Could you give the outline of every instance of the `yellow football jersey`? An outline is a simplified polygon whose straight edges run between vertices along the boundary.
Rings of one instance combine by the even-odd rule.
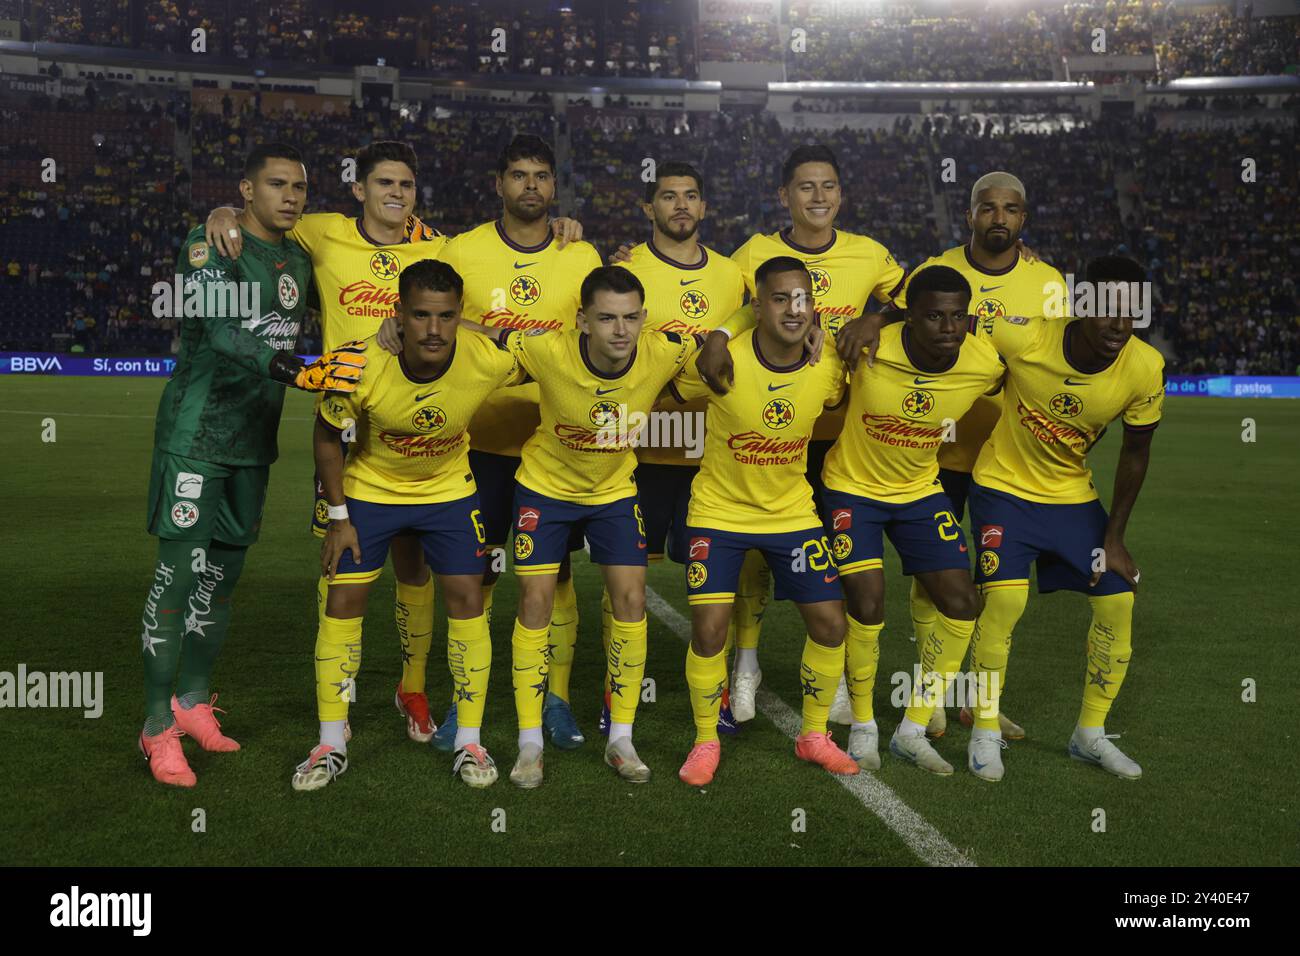
[[[1004,411],[976,462],[973,477],[977,483],[1034,502],[1069,504],[1086,502],[1098,497],[1086,461],[1087,451],[1099,440],[1109,424],[1121,415],[1127,429],[1152,429],[1159,423],[1164,399],[1164,359],[1154,347],[1132,337],[1112,364],[1100,372],[1083,373],[1067,361],[1065,344],[1078,331],[1076,322],[1012,316],[977,320],[976,334],[989,337],[1009,369],[1004,389]]]
[[[468,431],[472,417],[483,401],[500,387],[523,380],[523,372],[514,356],[500,349],[489,337],[463,329],[457,335],[449,362],[439,374],[429,379],[416,378],[408,371],[404,359],[379,347],[373,335],[367,341],[367,364],[362,379],[353,393],[328,393],[318,407],[320,416],[331,426],[342,431],[355,422],[356,438],[345,464],[344,491],[347,496],[370,502],[400,504],[434,503],[458,500],[477,490],[468,462]]]
[[[755,272],[764,261],[779,256],[790,256],[802,260],[809,269],[815,306],[822,327],[830,334],[835,334],[845,321],[864,313],[869,299],[874,296],[880,303],[888,303],[899,290],[904,278],[904,271],[882,244],[867,236],[835,230],[829,243],[819,248],[809,248],[794,244],[789,227],[778,232],[753,235],[731,256],[741,268],[751,298],[755,293]],[[833,440],[839,435],[844,419],[843,408],[824,415],[814,433],[814,441]]]
[[[451,265],[465,281],[462,316],[490,327],[521,330],[574,330],[582,282],[591,271],[602,264],[593,246],[586,242],[569,243],[561,251],[551,236],[536,247],[522,247],[509,239],[499,221],[493,220],[455,237],[446,244],[439,258]],[[499,392],[484,403],[471,426],[472,448],[497,455],[520,456],[522,445],[537,428],[539,392],[534,384]]]
[[[540,425],[524,444],[517,481],[534,492],[583,506],[603,504],[636,494],[634,472],[636,460],[631,439],[666,386],[695,352],[696,340],[673,333],[642,332],[629,363],[622,372],[608,375],[595,369],[588,358],[586,336],[576,330],[556,334],[510,333],[503,344],[540,387]]]
[[[934,265],[948,266],[960,272],[970,284],[972,294],[970,313],[979,318],[1018,315],[1047,316],[1053,313],[1048,301],[1049,295],[1056,300],[1055,314],[1069,316],[1069,304],[1063,277],[1058,270],[1042,261],[1029,262],[1019,257],[1010,268],[995,272],[985,270],[972,261],[967,245],[961,245],[928,259],[910,274],[907,281],[921,269]],[[956,426],[955,440],[942,445],[939,452],[939,466],[944,469],[969,473],[1002,412],[1001,395],[979,398]],[[899,308],[906,308],[906,286],[894,299]],[[1052,282],[1062,291],[1053,295]]]
[[[744,304],[746,287],[739,266],[732,260],[702,246],[702,259],[694,265],[685,265],[663,255],[650,241],[636,246],[631,251],[631,260],[621,264],[637,276],[645,289],[647,317],[644,329],[686,335],[705,334],[715,329]],[[647,463],[696,466],[699,460],[686,458],[684,447],[641,447],[637,449],[637,460]],[[663,407],[685,415],[704,413],[707,403],[699,398],[683,408],[670,402]]]
[[[448,238],[439,234],[430,239],[383,245],[371,239],[365,232],[360,217],[350,217],[337,213],[310,213],[301,217],[289,236],[300,244],[312,258],[314,281],[320,302],[323,348],[328,351],[347,341],[364,339],[374,334],[384,319],[392,315],[398,295],[398,277],[402,269],[416,261],[438,258]]]
[[[702,381],[691,362],[672,385],[680,401],[707,396],[706,438],[700,470],[692,482],[688,519],[689,525],[743,533],[796,531],[819,525],[806,475],[808,446],[823,408],[836,406],[843,398],[846,372],[834,350],[828,350],[817,365],[808,365],[806,358],[787,368],[774,367],[762,355],[753,328],[734,337],[729,344],[734,367],[734,385],[724,397],[714,394]]]
[[[910,330],[904,321],[884,326],[874,366],[869,368],[863,363],[851,374],[844,430],[826,457],[821,477],[829,489],[892,503],[907,503],[942,490],[939,482],[937,455],[952,427],[979,397],[999,388],[1005,369],[996,351],[986,339],[968,335],[952,365],[940,372],[925,372],[916,367],[909,351]]]

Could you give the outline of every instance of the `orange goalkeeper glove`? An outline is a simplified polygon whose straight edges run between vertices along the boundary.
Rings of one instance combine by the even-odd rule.
[[[363,341],[358,340],[348,342],[322,355],[314,362],[299,369],[292,383],[295,387],[311,392],[328,391],[351,392],[355,390],[367,361],[364,351],[367,344]]]

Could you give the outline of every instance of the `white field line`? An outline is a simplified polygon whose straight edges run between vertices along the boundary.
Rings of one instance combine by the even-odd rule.
[[[903,840],[922,862],[931,866],[976,866],[974,862],[964,855],[927,821],[903,802],[894,791],[868,771],[854,776],[835,776],[836,780]],[[757,709],[793,742],[801,727],[801,717],[774,693],[760,687],[757,697]],[[647,609],[685,642],[690,642],[691,631],[689,621],[651,588],[646,588]]]

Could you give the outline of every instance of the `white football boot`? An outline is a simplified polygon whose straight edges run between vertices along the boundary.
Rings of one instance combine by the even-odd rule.
[[[1140,766],[1109,741],[1120,738],[1118,734],[1086,734],[1082,728],[1076,726],[1069,743],[1068,752],[1072,758],[1099,766],[1113,774],[1125,779],[1137,779],[1141,777],[1142,771]]]
[[[878,729],[873,723],[861,729],[852,730],[849,737],[847,752],[858,764],[863,770],[879,770],[881,762],[878,750]]]
[[[977,730],[973,732],[968,745],[968,767],[976,777],[991,782],[1000,781],[1004,775],[1004,767],[1000,752],[1008,746],[997,732]]]
[[[730,692],[730,701],[733,718],[739,723],[753,720],[756,714],[756,693],[762,681],[761,669],[754,672],[734,672],[731,677]]]
[[[522,788],[529,789],[539,787],[543,781],[543,753],[541,747],[530,743],[523,746],[509,776],[512,783]]]
[[[946,776],[954,774],[953,767],[943,759],[931,745],[923,733],[903,737],[896,729],[890,741],[890,750],[894,755],[936,775]]]

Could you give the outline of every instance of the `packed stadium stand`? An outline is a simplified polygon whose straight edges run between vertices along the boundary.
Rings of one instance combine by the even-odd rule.
[[[1005,4],[968,0],[936,18],[934,5],[786,1],[768,18],[709,22],[695,3],[630,0],[601,4],[437,2],[308,3],[303,0],[114,0],[106,2],[0,0],[0,20],[19,24],[26,39],[118,48],[114,56],[187,56],[193,29],[204,27],[213,56],[236,65],[235,81],[181,89],[92,78],[77,97],[10,92],[0,100],[7,135],[0,152],[0,348],[166,354],[174,348],[171,323],[150,313],[149,287],[172,274],[176,248],[187,229],[215,205],[235,203],[238,168],[251,145],[273,139],[294,142],[309,156],[311,210],[356,211],[340,165],[352,149],[374,139],[406,139],[421,158],[417,213],[453,235],[491,216],[498,205],[490,175],[499,149],[516,132],[534,132],[556,143],[561,190],[556,212],[577,216],[603,255],[648,235],[641,203],[643,160],[685,159],[703,169],[710,212],[700,231],[706,244],[727,254],[752,234],[789,223],[777,196],[781,160],[799,142],[824,142],[840,156],[844,196],[838,226],[880,239],[908,268],[963,239],[970,182],[989,169],[1008,168],[1026,181],[1030,216],[1024,242],[1065,272],[1079,273],[1089,256],[1124,250],[1149,263],[1160,300],[1151,338],[1168,353],[1170,372],[1296,373],[1300,350],[1294,263],[1300,255],[1295,119],[1297,98],[1219,91],[1151,98],[1145,111],[1101,109],[1082,91],[1055,96],[989,95],[944,102],[888,99],[871,92],[839,97],[802,94],[783,110],[767,108],[760,93],[724,97],[719,108],[637,108],[610,97],[533,91],[528,76],[693,79],[707,63],[777,63],[788,80],[997,82],[1065,79],[1065,58],[1092,51],[1097,29],[1104,29],[1107,53],[1150,57],[1159,83],[1190,75],[1254,76],[1296,73],[1300,16],[1256,16],[1243,5],[1192,6],[1155,0]],[[381,59],[411,75],[520,76],[519,95],[507,106],[438,89],[426,99],[277,93],[257,86],[254,65],[286,60],[337,71]],[[45,76],[75,75],[77,65],[38,53]],[[1242,158],[1253,158],[1258,178],[1242,182]],[[56,159],[54,182],[41,176],[45,157]]]

